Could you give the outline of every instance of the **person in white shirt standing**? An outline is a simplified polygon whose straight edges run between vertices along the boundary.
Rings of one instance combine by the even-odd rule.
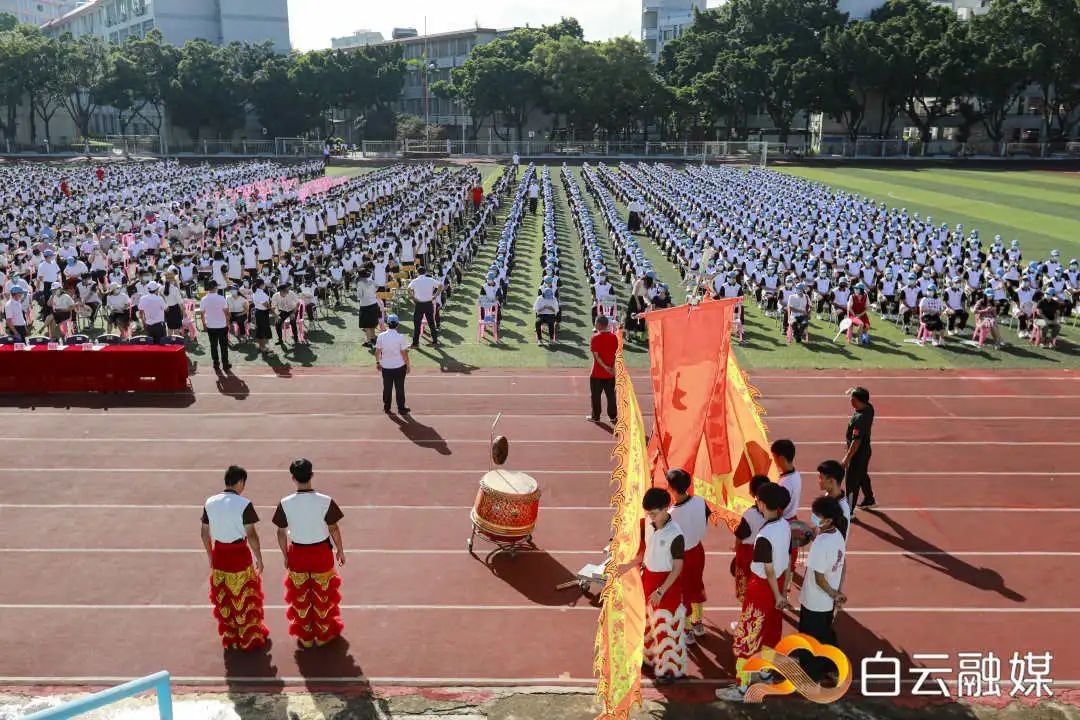
[[[21,286],[13,286],[10,291],[11,297],[4,305],[5,322],[10,333],[21,342],[25,342],[28,336],[26,320],[21,298],[26,294]]]
[[[285,598],[290,607],[287,616],[290,621],[289,632],[302,648],[321,647],[340,635],[344,627],[340,617],[341,579],[335,568],[335,555],[338,565],[343,566],[347,560],[338,523],[344,517],[341,509],[330,496],[317,492],[312,488],[313,471],[312,462],[300,457],[290,464],[289,470],[297,491],[282,499],[275,510],[272,521],[277,528],[277,540],[283,555],[286,571]]]
[[[403,415],[411,413],[405,401],[405,379],[410,369],[408,352],[409,348],[405,337],[398,332],[399,319],[394,313],[386,317],[387,329],[378,335],[375,346],[376,368],[381,372],[383,381],[383,408],[385,413],[390,413],[392,393],[396,393],[398,412]]]
[[[806,576],[801,589],[798,631],[812,637],[820,643],[836,646],[837,640],[833,625],[836,607],[843,605],[847,599],[840,589],[845,561],[846,541],[838,526],[843,520],[843,514],[837,499],[826,496],[816,498],[812,505],[812,522],[819,530],[809,550],[806,562]],[[800,664],[811,678],[820,683],[830,662],[810,653],[799,653]]]
[[[270,307],[271,299],[265,289],[266,282],[261,278],[257,278],[254,282],[251,303],[254,310],[255,330],[255,336],[261,353],[265,353],[267,349],[266,344],[271,337]]]
[[[215,281],[211,281],[209,291],[200,302],[203,330],[208,334],[214,371],[220,371],[223,366],[226,372],[231,369],[228,354],[228,345],[227,338],[229,319],[229,308],[227,300],[220,294],[219,286]]]
[[[161,286],[155,281],[150,281],[146,287],[147,292],[139,298],[138,309],[140,318],[145,334],[153,340],[155,344],[160,344],[166,336],[165,315],[167,304],[160,294]]]
[[[782,514],[783,519],[789,522],[798,519],[798,511],[801,495],[801,475],[794,467],[795,451],[795,445],[791,440],[781,439],[773,442],[771,448],[773,459],[779,470],[779,485],[787,490],[790,498]],[[791,551],[790,567],[794,570],[798,554],[798,549],[793,547]],[[789,573],[789,582],[792,577]]]
[[[263,594],[260,577],[264,568],[260,542],[256,528],[259,518],[254,506],[249,499],[243,497],[248,474],[244,468],[233,465],[226,470],[224,479],[225,489],[205,502],[201,520],[201,536],[210,564],[210,597],[213,604],[213,613],[218,622],[218,631],[224,647],[248,650],[264,647],[270,632],[264,624]]]
[[[435,319],[434,310],[434,297],[440,283],[427,275],[425,268],[421,266],[418,270],[418,276],[411,281],[408,288],[414,302],[412,348],[418,347],[420,336],[422,319],[426,318],[432,337],[432,345],[438,345],[438,330]]]
[[[706,635],[706,630],[703,621],[703,612],[706,595],[703,576],[705,568],[705,551],[703,543],[711,511],[704,499],[691,493],[692,478],[684,469],[673,469],[666,472],[666,480],[674,495],[674,503],[668,511],[682,531],[685,543],[682,579],[683,605],[691,620],[686,637],[686,644],[695,644],[697,638]]]
[[[529,182],[530,183],[528,187],[528,197],[530,214],[535,215],[538,207],[540,186],[539,185],[535,178]]]

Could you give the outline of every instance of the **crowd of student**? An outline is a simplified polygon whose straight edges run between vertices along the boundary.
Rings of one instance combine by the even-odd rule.
[[[606,187],[628,206],[640,208],[644,230],[678,268],[690,287],[720,297],[752,297],[768,315],[779,316],[782,328],[796,341],[803,340],[812,312],[852,326],[859,343],[870,343],[871,309],[915,335],[918,342],[942,343],[946,335],[965,334],[970,319],[999,345],[1003,344],[998,324],[1016,321],[1019,336],[1047,346],[1055,345],[1064,320],[1075,314],[1080,293],[1080,260],[1064,260],[1057,249],[1044,258],[1024,258],[1019,241],[995,237],[987,248],[977,229],[953,226],[854,194],[834,191],[821,184],[775,171],[726,167],[689,167],[680,172],[661,164],[621,164],[617,172],[602,166],[596,172]],[[616,217],[620,235],[627,224]],[[635,268],[638,278],[648,273]]]
[[[317,322],[320,309],[359,290],[362,327],[372,328],[382,320],[385,302],[427,263],[435,280],[433,303],[461,277],[486,235],[486,227],[500,201],[497,195],[483,202],[476,196],[481,178],[477,169],[438,170],[431,164],[390,166],[350,180],[322,177],[321,163],[284,165],[260,162],[214,167],[183,167],[174,163],[118,164],[61,175],[58,169],[32,165],[4,168],[5,186],[24,188],[7,194],[7,222],[0,227],[0,272],[8,341],[47,339],[79,340],[101,321],[104,342],[121,341],[138,333],[151,343],[196,332],[200,323],[210,335],[214,366],[226,334],[255,339],[263,351],[275,327],[279,343],[305,341],[304,322]]]

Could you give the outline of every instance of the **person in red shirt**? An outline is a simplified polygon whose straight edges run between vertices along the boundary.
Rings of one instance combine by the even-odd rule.
[[[590,379],[590,386],[592,413],[586,419],[591,422],[599,422],[601,409],[601,394],[606,395],[608,416],[613,424],[617,421],[617,414],[615,372],[615,358],[618,347],[618,337],[609,330],[609,321],[606,316],[598,315],[595,325],[596,332],[591,340],[590,347],[593,359],[593,363]]]
[[[100,184],[104,180],[105,172],[103,168],[99,166],[95,169],[95,174]]]
[[[477,184],[471,188],[471,198],[474,212],[478,212],[483,199],[483,189],[481,185]]]

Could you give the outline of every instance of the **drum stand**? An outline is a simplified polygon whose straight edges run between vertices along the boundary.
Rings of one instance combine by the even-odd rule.
[[[518,552],[524,550],[535,549],[531,534],[527,535],[522,538],[511,540],[497,540],[486,535],[474,524],[470,536],[467,541],[467,549],[470,554],[474,554],[474,540],[478,537],[493,544],[495,547],[488,555],[489,558],[501,552],[509,552],[511,559],[515,559]]]

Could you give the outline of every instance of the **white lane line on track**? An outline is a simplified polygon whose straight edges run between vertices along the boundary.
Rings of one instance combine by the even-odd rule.
[[[248,444],[282,444],[282,438],[240,438],[142,437],[64,437],[61,441],[53,437],[13,436],[2,436],[0,441],[24,444],[38,442],[53,444],[60,443],[159,443],[163,445],[178,443],[188,444],[203,443]],[[307,438],[289,437],[289,441],[296,443],[319,443],[352,444],[364,443],[418,445],[472,444],[489,445],[491,439],[455,438],[427,439],[394,438],[320,437]],[[874,447],[892,446],[957,446],[1054,447],[1080,447],[1080,441],[1003,441],[987,440],[965,441],[883,440],[874,440]],[[599,439],[513,439],[513,444],[538,445],[615,445],[614,438]],[[842,442],[833,440],[802,440],[797,443],[801,446],[841,446]]]
[[[178,474],[189,473],[221,475],[221,467],[201,468],[144,468],[96,467],[0,467],[0,475],[9,474],[22,475],[30,473],[96,473]],[[1033,471],[879,471],[875,469],[870,472],[873,477],[881,476],[894,477],[944,479],[962,476],[979,477],[1014,477],[1059,478],[1080,476],[1080,471],[1059,471],[1055,470]],[[381,469],[325,469],[320,467],[317,472],[321,474],[355,475],[359,474],[372,476],[394,474],[434,476],[448,474],[481,476],[488,472],[489,468],[475,469],[405,469],[401,468]],[[610,470],[522,469],[518,471],[533,475],[612,475]],[[254,473],[283,474],[288,472],[286,468],[249,468],[245,470],[250,474]]]
[[[88,417],[97,422],[114,417],[142,417],[228,418],[282,417],[299,419],[310,418],[383,418],[384,414],[375,412],[310,413],[299,411],[261,412],[210,412],[158,411],[135,412],[98,408],[90,409],[97,412],[80,412],[41,410],[28,408],[23,410],[0,411],[0,416],[36,417],[41,416]],[[879,413],[875,416],[878,423],[904,421],[1041,421],[1080,421],[1080,416],[1014,415],[1001,416],[989,415],[978,415],[964,416],[947,414],[911,416],[890,416]],[[827,420],[839,422],[848,420],[851,415],[774,415],[766,413],[765,419],[770,422],[818,421]],[[581,413],[554,413],[525,415],[503,414],[502,419],[531,419],[547,420],[583,417]],[[421,416],[426,420],[437,419],[458,419],[491,420],[491,414],[452,414],[426,413]],[[643,418],[652,419],[652,413],[643,413]]]
[[[918,375],[864,375],[857,373],[846,375],[824,375],[809,373],[796,373],[772,374],[750,371],[751,380],[763,379],[768,380],[845,380],[853,383],[865,380],[960,381],[1080,381],[1080,374],[1051,376],[1031,375],[965,375],[961,374],[945,375],[936,374]],[[464,380],[519,379],[529,381],[540,379],[578,379],[584,382],[586,378],[579,371],[569,370],[562,372],[540,372],[529,374],[439,373],[427,373],[422,370],[409,378],[409,383],[427,380]],[[274,373],[234,373],[234,377],[249,378],[265,378],[285,381],[318,378],[365,378],[376,382],[378,378],[373,371],[350,373],[333,373],[307,372],[300,370],[296,375],[281,375]],[[632,368],[629,373],[634,380],[647,380],[651,377],[647,368]],[[197,375],[193,376],[216,380],[216,375]]]
[[[896,507],[880,508],[866,512],[872,516],[876,513],[979,513],[983,512],[1006,513],[1080,513],[1080,507]],[[74,504],[24,503],[0,503],[0,509],[75,510],[169,510],[189,512],[201,509],[203,505],[167,504]],[[342,510],[371,511],[442,511],[465,512],[471,510],[473,506],[417,505],[341,505]],[[557,511],[592,512],[610,512],[614,509],[608,505],[586,506],[559,506],[543,505],[543,512]],[[276,505],[260,505],[254,506],[258,509],[274,509]],[[811,510],[808,505],[798,508],[803,511]]]
[[[341,604],[341,610],[364,611],[459,611],[517,612],[540,611],[599,613],[599,609],[591,605],[541,605],[537,604],[519,605],[425,604]],[[845,606],[844,611],[851,614],[917,613],[930,614],[963,613],[972,612],[1006,614],[1069,614],[1080,613],[1080,607],[1051,607],[1047,608],[1013,607],[924,607],[906,606],[866,607],[862,608]],[[211,604],[0,604],[0,610],[113,611],[205,611],[211,609]],[[738,612],[742,609],[737,606],[705,606],[705,612]],[[275,611],[288,609],[286,605],[266,604],[263,609]]]
[[[937,551],[915,552],[899,550],[882,551],[849,551],[847,557],[903,557],[908,556],[929,557],[1080,557],[1080,551]],[[187,548],[0,548],[0,553],[25,554],[153,554],[175,555],[194,554],[205,555],[205,549]],[[442,548],[438,549],[387,549],[363,548],[346,550],[347,555],[462,555],[467,554],[463,548],[457,549]],[[601,556],[603,551],[592,550],[522,549],[517,554],[574,555]],[[730,551],[706,551],[706,556],[729,557],[734,554]]]
[[[964,381],[1039,381],[1043,380],[1052,381],[1080,381],[1080,372],[1074,375],[1052,376],[1024,375],[1003,376],[987,375],[978,376],[956,375],[861,375],[857,373],[850,375],[823,375],[794,373],[790,374],[762,374],[750,372],[751,381],[762,380],[844,380],[854,383],[865,380],[939,381],[947,382]]]
[[[911,398],[934,399],[1023,399],[1034,400],[1075,399],[1080,400],[1080,394],[963,394],[915,393],[899,394],[873,394],[875,401],[884,398],[896,399]],[[256,398],[275,397],[360,397],[381,398],[381,391],[364,392],[280,391],[212,391],[208,390],[201,394],[209,396],[218,395],[228,397]],[[579,398],[588,398],[588,392],[564,393],[504,393],[419,392],[409,391],[409,397],[500,398],[506,399],[521,398],[549,398],[556,397]],[[837,393],[815,394],[776,394],[770,393],[766,396],[769,401],[789,399],[837,400]],[[149,392],[140,394],[141,397],[177,397],[177,393]],[[648,396],[643,394],[640,399],[643,403],[652,399]]]

